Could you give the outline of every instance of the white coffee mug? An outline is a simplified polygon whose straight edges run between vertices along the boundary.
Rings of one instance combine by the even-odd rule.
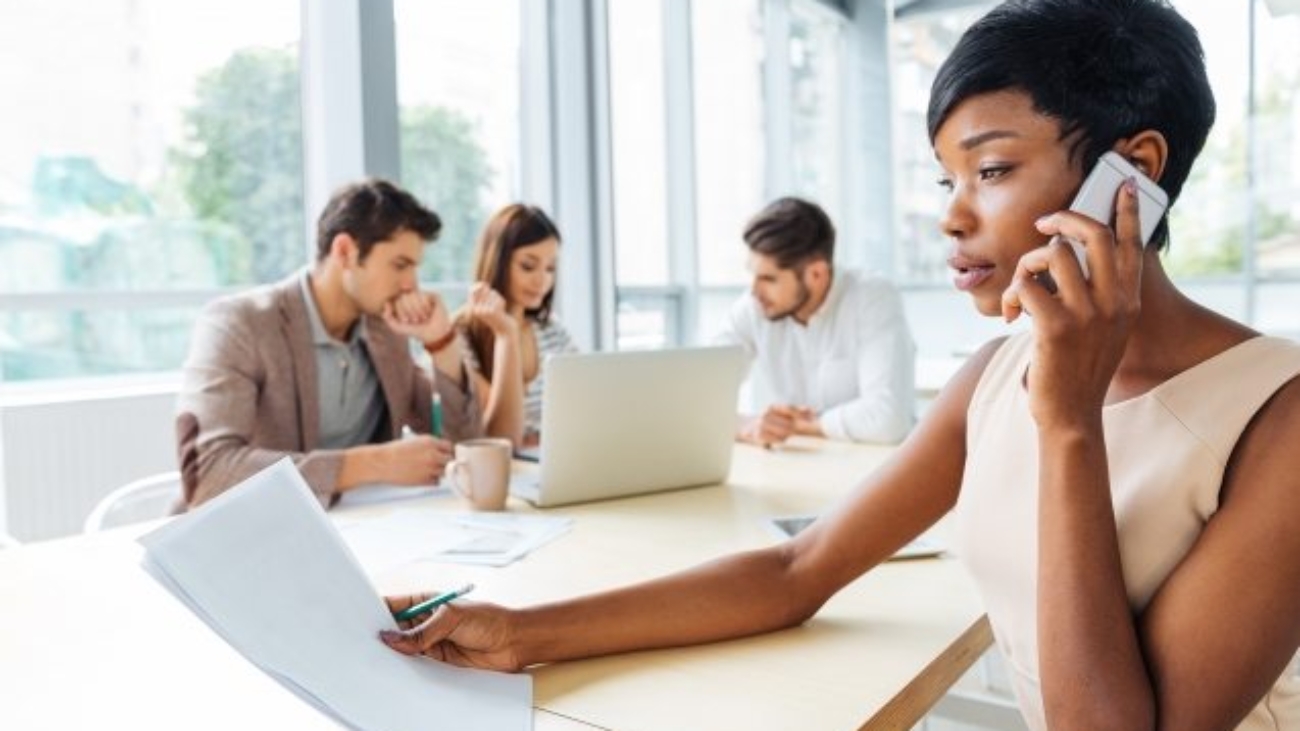
[[[497,511],[504,509],[507,500],[512,454],[511,440],[498,438],[481,438],[461,441],[454,445],[455,459],[446,466],[446,474],[450,486],[470,503],[474,510]]]

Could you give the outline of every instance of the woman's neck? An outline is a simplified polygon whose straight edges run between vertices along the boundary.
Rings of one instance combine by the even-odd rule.
[[[1159,254],[1149,251],[1143,263],[1141,291],[1141,310],[1129,336],[1124,353],[1114,378],[1114,388],[1124,391],[1144,391],[1254,336],[1258,333],[1195,302],[1175,286],[1164,269]]]

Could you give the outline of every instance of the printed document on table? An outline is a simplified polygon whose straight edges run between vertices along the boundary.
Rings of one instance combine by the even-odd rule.
[[[374,574],[418,561],[427,561],[496,566],[508,565],[568,531],[572,524],[572,518],[501,512],[479,512],[457,513],[422,510],[395,511],[381,518],[345,522],[340,528],[343,537],[367,573]]]
[[[284,459],[219,497],[142,537],[146,568],[246,658],[341,724],[354,729],[449,729],[475,731],[521,731],[532,728],[532,677],[458,668],[424,658],[407,657],[388,648],[378,638],[379,630],[396,628],[392,616],[291,462]]]

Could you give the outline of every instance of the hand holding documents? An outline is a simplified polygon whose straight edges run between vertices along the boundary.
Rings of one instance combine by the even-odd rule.
[[[286,458],[195,511],[185,514],[140,539],[146,550],[146,568],[233,647],[288,688],[348,728],[363,729],[444,728],[490,730],[531,728],[531,677],[458,668],[393,652],[377,639],[379,631],[396,629],[395,621],[292,464]]]

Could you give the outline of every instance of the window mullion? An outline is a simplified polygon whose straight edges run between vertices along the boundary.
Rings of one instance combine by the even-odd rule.
[[[674,331],[665,334],[668,345],[679,345],[693,333],[698,303],[697,231],[694,129],[694,111],[691,0],[664,0],[664,98],[672,103],[665,103],[666,171],[666,189],[669,271],[669,280],[678,294],[670,301]]]

